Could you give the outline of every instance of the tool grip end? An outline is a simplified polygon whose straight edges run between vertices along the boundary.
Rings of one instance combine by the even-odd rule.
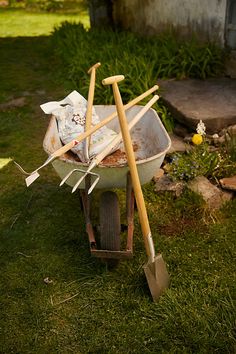
[[[120,81],[124,80],[125,76],[124,78],[124,75],[116,75],[114,76],[113,76],[103,79],[102,82],[103,85],[110,85],[116,82],[120,82]]]
[[[96,69],[101,66],[101,63],[99,62],[95,64],[88,70],[88,74],[90,74],[94,68],[95,69]]]

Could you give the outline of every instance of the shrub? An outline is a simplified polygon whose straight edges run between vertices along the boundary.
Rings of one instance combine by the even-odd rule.
[[[224,52],[214,44],[200,44],[194,38],[190,41],[181,41],[171,34],[164,34],[159,36],[146,38],[127,32],[96,29],[85,30],[81,24],[64,22],[61,26],[56,28],[53,34],[53,43],[56,53],[60,58],[64,67],[64,75],[69,79],[73,86],[73,88],[77,88],[83,95],[87,96],[89,84],[89,77],[87,73],[88,68],[99,61],[103,64],[97,72],[97,81],[96,88],[95,103],[100,104],[111,104],[113,100],[112,91],[108,88],[104,88],[100,83],[103,78],[117,74],[125,74],[125,82],[119,86],[124,102],[126,102],[143,92],[155,84],[158,78],[180,78],[187,77],[204,78],[218,75],[223,69],[223,64]],[[173,127],[173,120],[167,110],[160,103],[156,108],[163,118],[167,129]]]

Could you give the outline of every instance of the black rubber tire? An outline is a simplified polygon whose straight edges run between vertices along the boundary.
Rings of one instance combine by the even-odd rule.
[[[100,214],[100,232],[101,236],[100,239],[101,245],[101,249],[105,250],[118,251],[120,250],[120,238],[121,230],[120,217],[119,202],[116,193],[110,191],[106,191],[101,195],[99,212]]]

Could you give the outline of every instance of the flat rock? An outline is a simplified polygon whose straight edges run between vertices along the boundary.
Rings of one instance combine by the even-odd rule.
[[[202,176],[198,176],[193,180],[189,182],[188,183],[188,188],[196,193],[200,194],[210,209],[218,209],[223,206],[224,203],[232,199],[233,197],[233,193],[223,191],[211,183],[206,177]]]
[[[236,174],[235,176],[227,178],[224,178],[220,180],[221,187],[225,189],[236,191]]]
[[[172,133],[169,134],[171,141],[171,146],[167,153],[167,154],[171,154],[175,152],[185,152],[187,148],[187,146],[185,142],[184,143],[184,139]]]
[[[195,79],[175,80],[158,80],[158,84],[160,87],[160,94],[164,101],[176,120],[190,128],[194,131],[196,128],[199,121],[201,120],[205,123],[207,133],[213,134],[230,125],[236,124],[236,79],[228,78],[216,78],[204,80]]]
[[[171,192],[177,197],[181,195],[185,186],[185,183],[183,182],[174,182],[166,175],[164,175],[156,181],[155,189],[153,189],[157,192],[167,192],[165,191]]]
[[[153,181],[156,182],[164,175],[164,170],[161,168],[159,168],[159,169],[155,174],[153,177]]]

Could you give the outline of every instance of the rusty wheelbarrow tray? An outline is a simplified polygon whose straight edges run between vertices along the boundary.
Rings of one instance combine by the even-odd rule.
[[[103,189],[126,188],[126,209],[128,233],[127,238],[126,248],[123,252],[119,249],[120,245],[116,238],[119,238],[120,228],[118,224],[119,212],[116,198],[114,193],[107,193],[100,205],[100,227],[105,233],[104,239],[101,233],[101,246],[105,245],[105,249],[98,249],[90,217],[90,197],[88,194],[88,190],[91,184],[91,175],[87,176],[80,186],[80,195],[82,200],[86,223],[86,230],[89,238],[91,254],[102,259],[114,259],[131,258],[132,254],[134,199],[128,165],[122,144],[121,147],[114,153],[106,157],[98,166],[93,169],[93,172],[101,176],[95,188]],[[149,182],[160,167],[171,144],[170,139],[159,117],[154,109],[150,109],[135,126],[131,131],[131,135],[137,164],[138,172],[141,184]],[[81,162],[75,155],[70,152],[51,162],[57,173],[62,180],[74,169],[87,169],[89,165]],[[55,117],[52,117],[44,139],[43,146],[45,151],[50,155],[62,146],[57,129],[57,123]],[[101,120],[116,110],[114,105],[106,106],[104,105],[94,106],[97,113]],[[143,108],[137,105],[127,110],[127,118],[130,122],[136,114]],[[81,176],[77,173],[72,173],[66,182],[69,186],[73,187]],[[118,119],[114,119],[107,126],[119,133],[120,128]],[[103,216],[107,213],[112,220],[110,221]],[[110,224],[114,221],[114,225]]]

